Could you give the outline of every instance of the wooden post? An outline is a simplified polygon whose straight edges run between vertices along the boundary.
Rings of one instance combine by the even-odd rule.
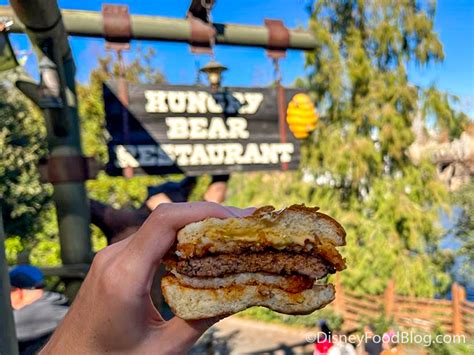
[[[463,287],[456,283],[453,283],[451,288],[452,298],[452,304],[453,314],[452,325],[453,323],[452,330],[453,334],[459,335],[463,334],[463,330],[462,307],[462,303],[465,297],[465,291]]]
[[[5,354],[18,355],[18,348],[12,307],[10,301],[10,287],[8,271],[8,267],[6,259],[4,239],[5,239],[3,228],[1,205],[0,206],[0,354]]]
[[[395,284],[393,279],[388,281],[384,296],[385,302],[385,312],[386,316],[388,319],[392,317],[393,317],[394,312],[395,296]]]
[[[344,315],[344,294],[341,283],[339,273],[336,273],[335,278],[335,284],[336,296],[334,302],[334,309],[336,313],[340,315]]]
[[[85,184],[86,175],[84,166],[78,165],[83,162],[80,129],[80,122],[78,113],[75,76],[76,69],[63,20],[56,0],[11,0],[10,3],[18,19],[22,22],[37,55],[41,80],[41,85],[37,87],[38,102],[46,122],[46,136],[48,144],[48,170],[57,173],[58,180],[53,182],[53,197],[56,207],[62,261],[64,265],[89,264],[93,256],[90,234],[90,209]],[[82,279],[68,279],[66,283],[66,295],[71,302],[81,286]]]

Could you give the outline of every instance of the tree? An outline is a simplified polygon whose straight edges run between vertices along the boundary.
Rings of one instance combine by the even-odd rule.
[[[0,87],[0,195],[2,199],[1,204],[6,235],[11,236],[21,235],[26,237],[31,236],[42,228],[41,215],[49,206],[51,190],[39,182],[39,174],[37,166],[41,157],[46,154],[45,130],[39,113],[22,97],[20,93],[3,83]]]
[[[447,96],[433,87],[426,90],[409,83],[406,66],[411,61],[421,66],[444,59],[442,45],[433,29],[435,3],[416,1],[321,0],[315,4],[311,14],[310,26],[318,42],[317,49],[305,56],[310,73],[307,83],[322,113],[319,128],[307,144],[305,169],[314,177],[317,187],[311,199],[330,203],[323,207],[340,219],[348,232],[348,244],[346,250],[348,269],[341,274],[344,285],[364,292],[375,293],[382,292],[389,278],[395,278],[398,293],[431,296],[446,289],[449,278],[445,270],[451,258],[448,252],[440,250],[439,243],[442,233],[437,223],[439,210],[448,206],[447,191],[436,179],[434,165],[426,160],[415,166],[405,152],[415,138],[411,126],[416,115],[431,119],[437,129],[448,129],[450,134],[456,134],[466,122],[466,116],[455,113]]]
[[[462,265],[460,271],[460,275],[465,282],[474,282],[474,276],[472,272],[474,268],[474,181],[471,180],[469,183],[463,186],[453,194],[453,202],[460,208],[460,212],[452,232],[460,243],[460,249],[458,250],[458,254],[462,259]]]
[[[54,214],[54,207],[51,200],[52,188],[40,182],[38,169],[38,165],[41,158],[46,156],[45,128],[41,114],[21,93],[12,88],[11,84],[4,82],[0,87],[0,191],[2,212],[7,238],[5,242],[8,263],[15,263],[19,253],[25,250],[32,251],[30,258],[31,263],[55,265],[59,263],[59,246],[57,238],[57,226]]]

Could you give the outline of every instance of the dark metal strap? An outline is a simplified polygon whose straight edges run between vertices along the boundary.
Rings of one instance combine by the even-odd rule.
[[[290,42],[290,37],[289,30],[286,28],[281,20],[265,19],[265,26],[268,28],[269,34],[267,50],[267,55],[272,58],[281,58],[285,57],[286,50],[289,46]]]
[[[128,6],[124,5],[103,4],[102,6],[103,26],[104,36],[107,42],[107,46],[112,49],[128,49],[130,40],[132,36],[131,20],[130,15],[128,10]]]
[[[45,162],[39,166],[40,177],[42,182],[48,182],[55,184],[69,182],[79,182],[94,178],[98,171],[98,166],[94,158],[78,156],[56,156],[47,158]]]
[[[188,13],[187,17],[190,24],[191,32],[191,37],[190,41],[191,47],[191,52],[197,54],[212,54],[212,48],[211,39],[216,37],[216,30],[212,25],[205,22],[189,13]]]

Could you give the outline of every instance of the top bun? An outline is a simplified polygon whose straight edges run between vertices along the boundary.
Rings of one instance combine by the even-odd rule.
[[[240,250],[259,251],[269,247],[279,250],[291,248],[291,250],[309,252],[319,250],[335,250],[335,247],[345,245],[345,231],[339,223],[329,216],[319,212],[317,207],[312,208],[301,205],[293,205],[281,210],[276,210],[271,206],[259,208],[250,216],[242,218],[233,217],[224,219],[208,218],[202,221],[189,224],[179,231],[177,238],[177,249],[176,254],[181,258],[187,258],[204,255],[208,253],[232,253]]]

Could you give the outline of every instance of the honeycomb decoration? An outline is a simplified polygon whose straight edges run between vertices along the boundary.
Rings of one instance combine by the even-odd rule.
[[[308,137],[312,131],[314,131],[317,125],[318,118],[313,104],[309,96],[303,93],[297,93],[288,104],[286,119],[291,131],[297,139],[303,139]]]

